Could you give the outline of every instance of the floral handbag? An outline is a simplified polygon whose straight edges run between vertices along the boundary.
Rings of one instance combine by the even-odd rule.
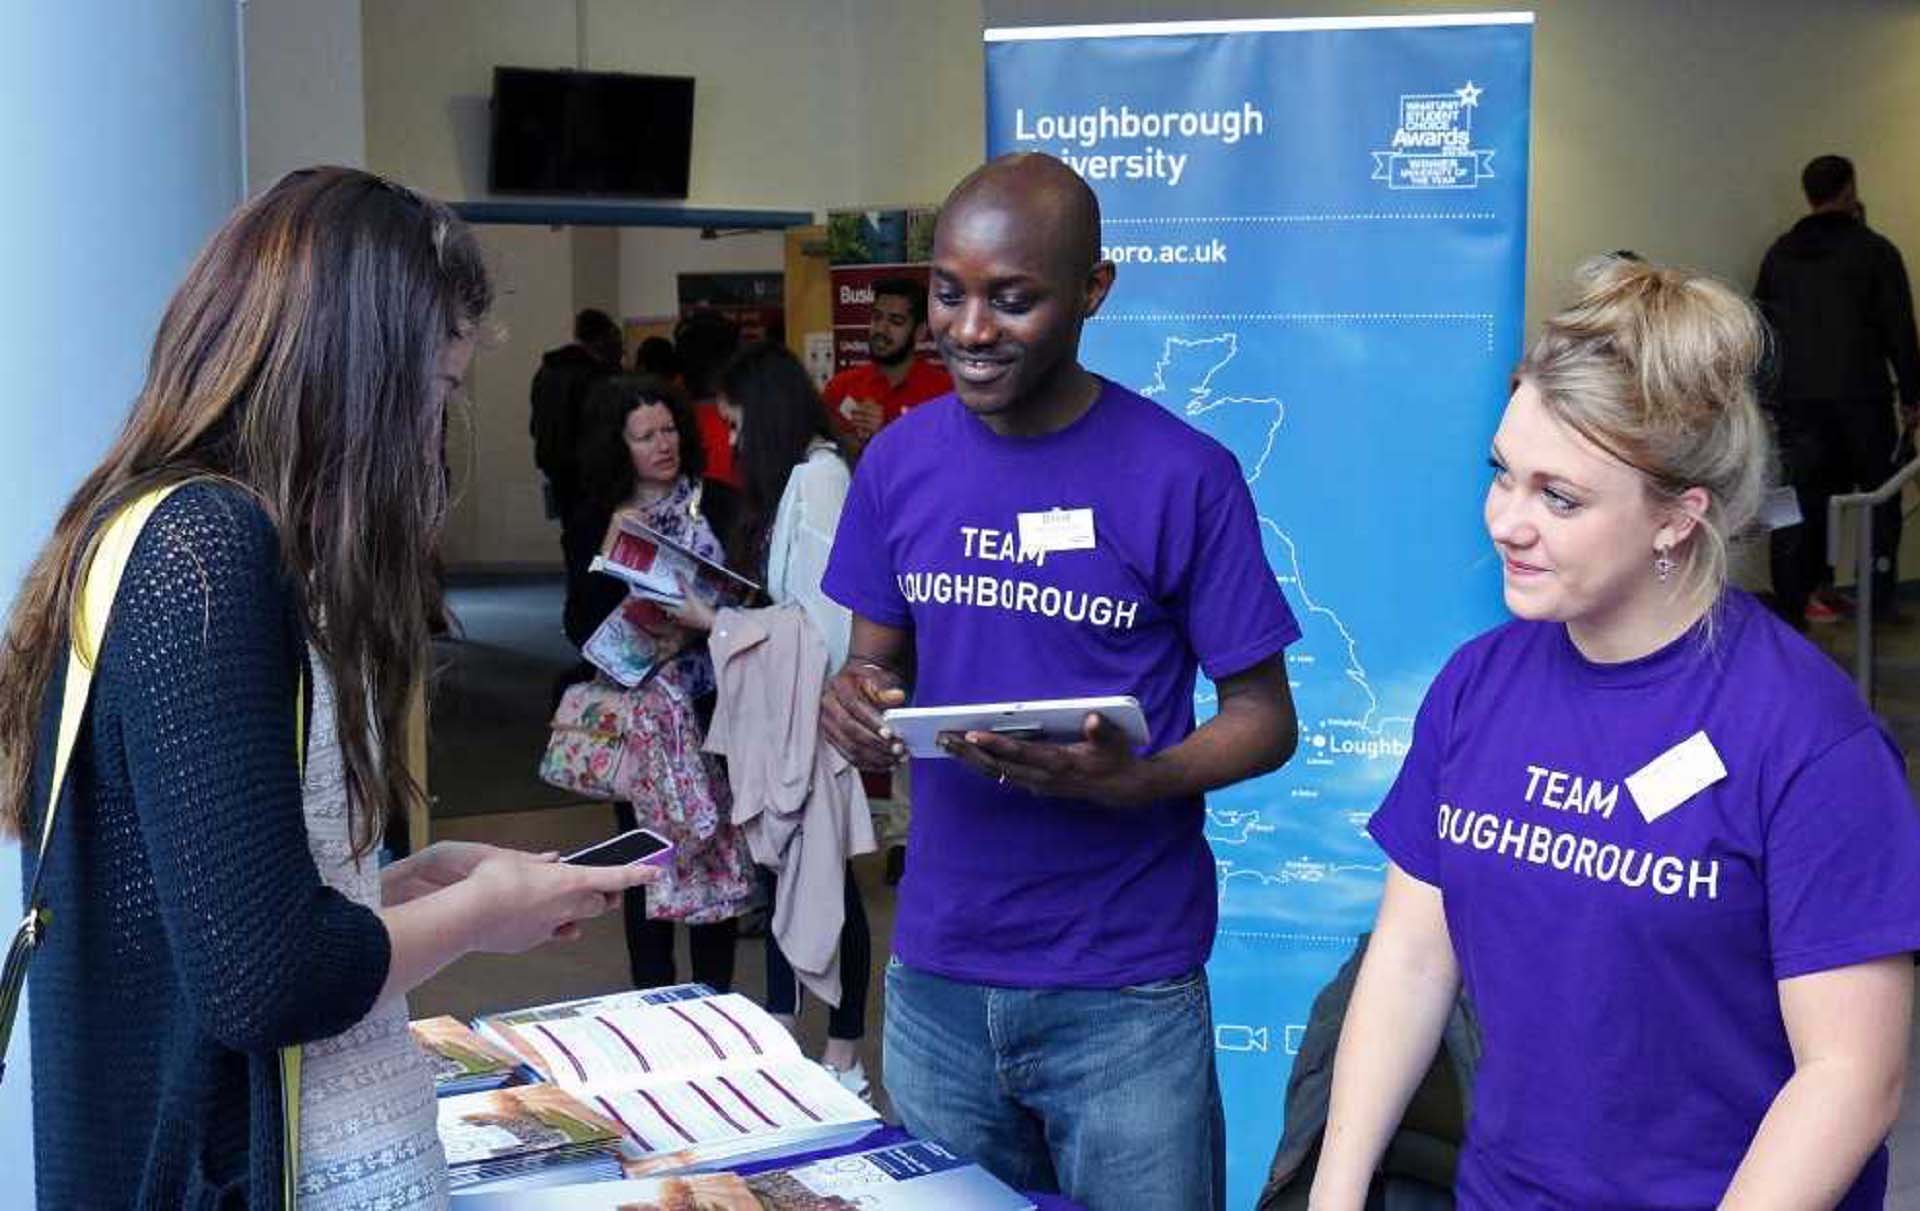
[[[619,800],[631,798],[634,758],[627,743],[635,692],[596,678],[568,687],[552,720],[549,742],[540,763],[539,776],[546,783],[589,798]]]

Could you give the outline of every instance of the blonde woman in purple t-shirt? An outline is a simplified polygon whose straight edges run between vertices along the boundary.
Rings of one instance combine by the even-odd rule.
[[[1914,982],[1908,953],[1920,945],[1920,829],[1898,752],[1834,664],[1726,578],[1726,540],[1753,520],[1765,487],[1770,441],[1753,392],[1764,332],[1751,306],[1718,282],[1615,257],[1588,266],[1577,303],[1549,321],[1522,365],[1492,446],[1485,516],[1514,620],[1466,644],[1444,666],[1421,706],[1405,766],[1369,828],[1392,860],[1377,923],[1346,1018],[1311,1206],[1329,1211],[1362,1207],[1371,1175],[1462,990],[1478,1012],[1485,1044],[1455,1190],[1462,1208],[1880,1207],[1887,1182],[1883,1140],[1900,1107]]]

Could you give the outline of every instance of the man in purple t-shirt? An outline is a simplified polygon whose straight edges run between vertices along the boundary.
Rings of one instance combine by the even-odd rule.
[[[1253,501],[1232,455],[1165,409],[1087,371],[1077,363],[1079,332],[1112,287],[1114,266],[1099,260],[1098,201],[1058,160],[1032,154],[993,161],[958,185],[943,209],[934,243],[929,325],[957,388],[881,431],[863,459],[846,503],[823,587],[855,613],[850,657],[822,704],[827,738],[864,768],[889,768],[904,755],[879,713],[911,696],[917,706],[1131,694],[1143,704],[1151,739],[1139,750],[1097,716],[1075,744],[1029,743],[975,732],[948,740],[949,759],[916,763],[914,830],[886,988],[886,1083],[908,1129],[945,1141],[1019,1188],[1063,1191],[1096,1211],[1220,1207],[1224,1197],[1221,1118],[1205,970],[1216,921],[1215,867],[1203,836],[1202,793],[1280,766],[1297,739],[1283,651],[1300,633],[1263,556]],[[1218,712],[1196,731],[1192,697],[1198,668],[1218,684]]]

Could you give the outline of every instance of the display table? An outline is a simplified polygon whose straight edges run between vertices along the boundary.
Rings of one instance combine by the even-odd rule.
[[[735,1166],[732,1171],[745,1175],[776,1169],[795,1168],[814,1161],[910,1142],[916,1138],[900,1127],[883,1125],[859,1139],[838,1147]],[[1078,1204],[1060,1195],[1024,1192],[1034,1202],[1039,1211],[1085,1211]]]

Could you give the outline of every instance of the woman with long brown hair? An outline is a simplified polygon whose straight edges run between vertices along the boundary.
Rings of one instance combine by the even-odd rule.
[[[145,385],[119,438],[70,501],[17,597],[0,666],[0,837],[25,837],[28,884],[37,877],[52,924],[32,970],[36,1172],[40,1206],[266,1206],[296,1186],[301,1207],[445,1205],[431,1078],[406,1036],[405,993],[465,952],[521,952],[605,910],[646,871],[576,868],[487,846],[442,843],[380,870],[376,853],[383,819],[421,794],[401,760],[403,714],[428,661],[428,619],[437,606],[431,569],[447,502],[441,458],[447,396],[462,378],[492,291],[473,238],[444,206],[362,171],[326,167],[294,173],[236,212],[201,253],[161,319]],[[126,506],[165,485],[182,485],[158,506],[131,552],[94,664],[93,688],[45,862],[36,862],[77,597],[103,526]],[[282,1047],[301,1047],[296,1167],[284,1147]]]

